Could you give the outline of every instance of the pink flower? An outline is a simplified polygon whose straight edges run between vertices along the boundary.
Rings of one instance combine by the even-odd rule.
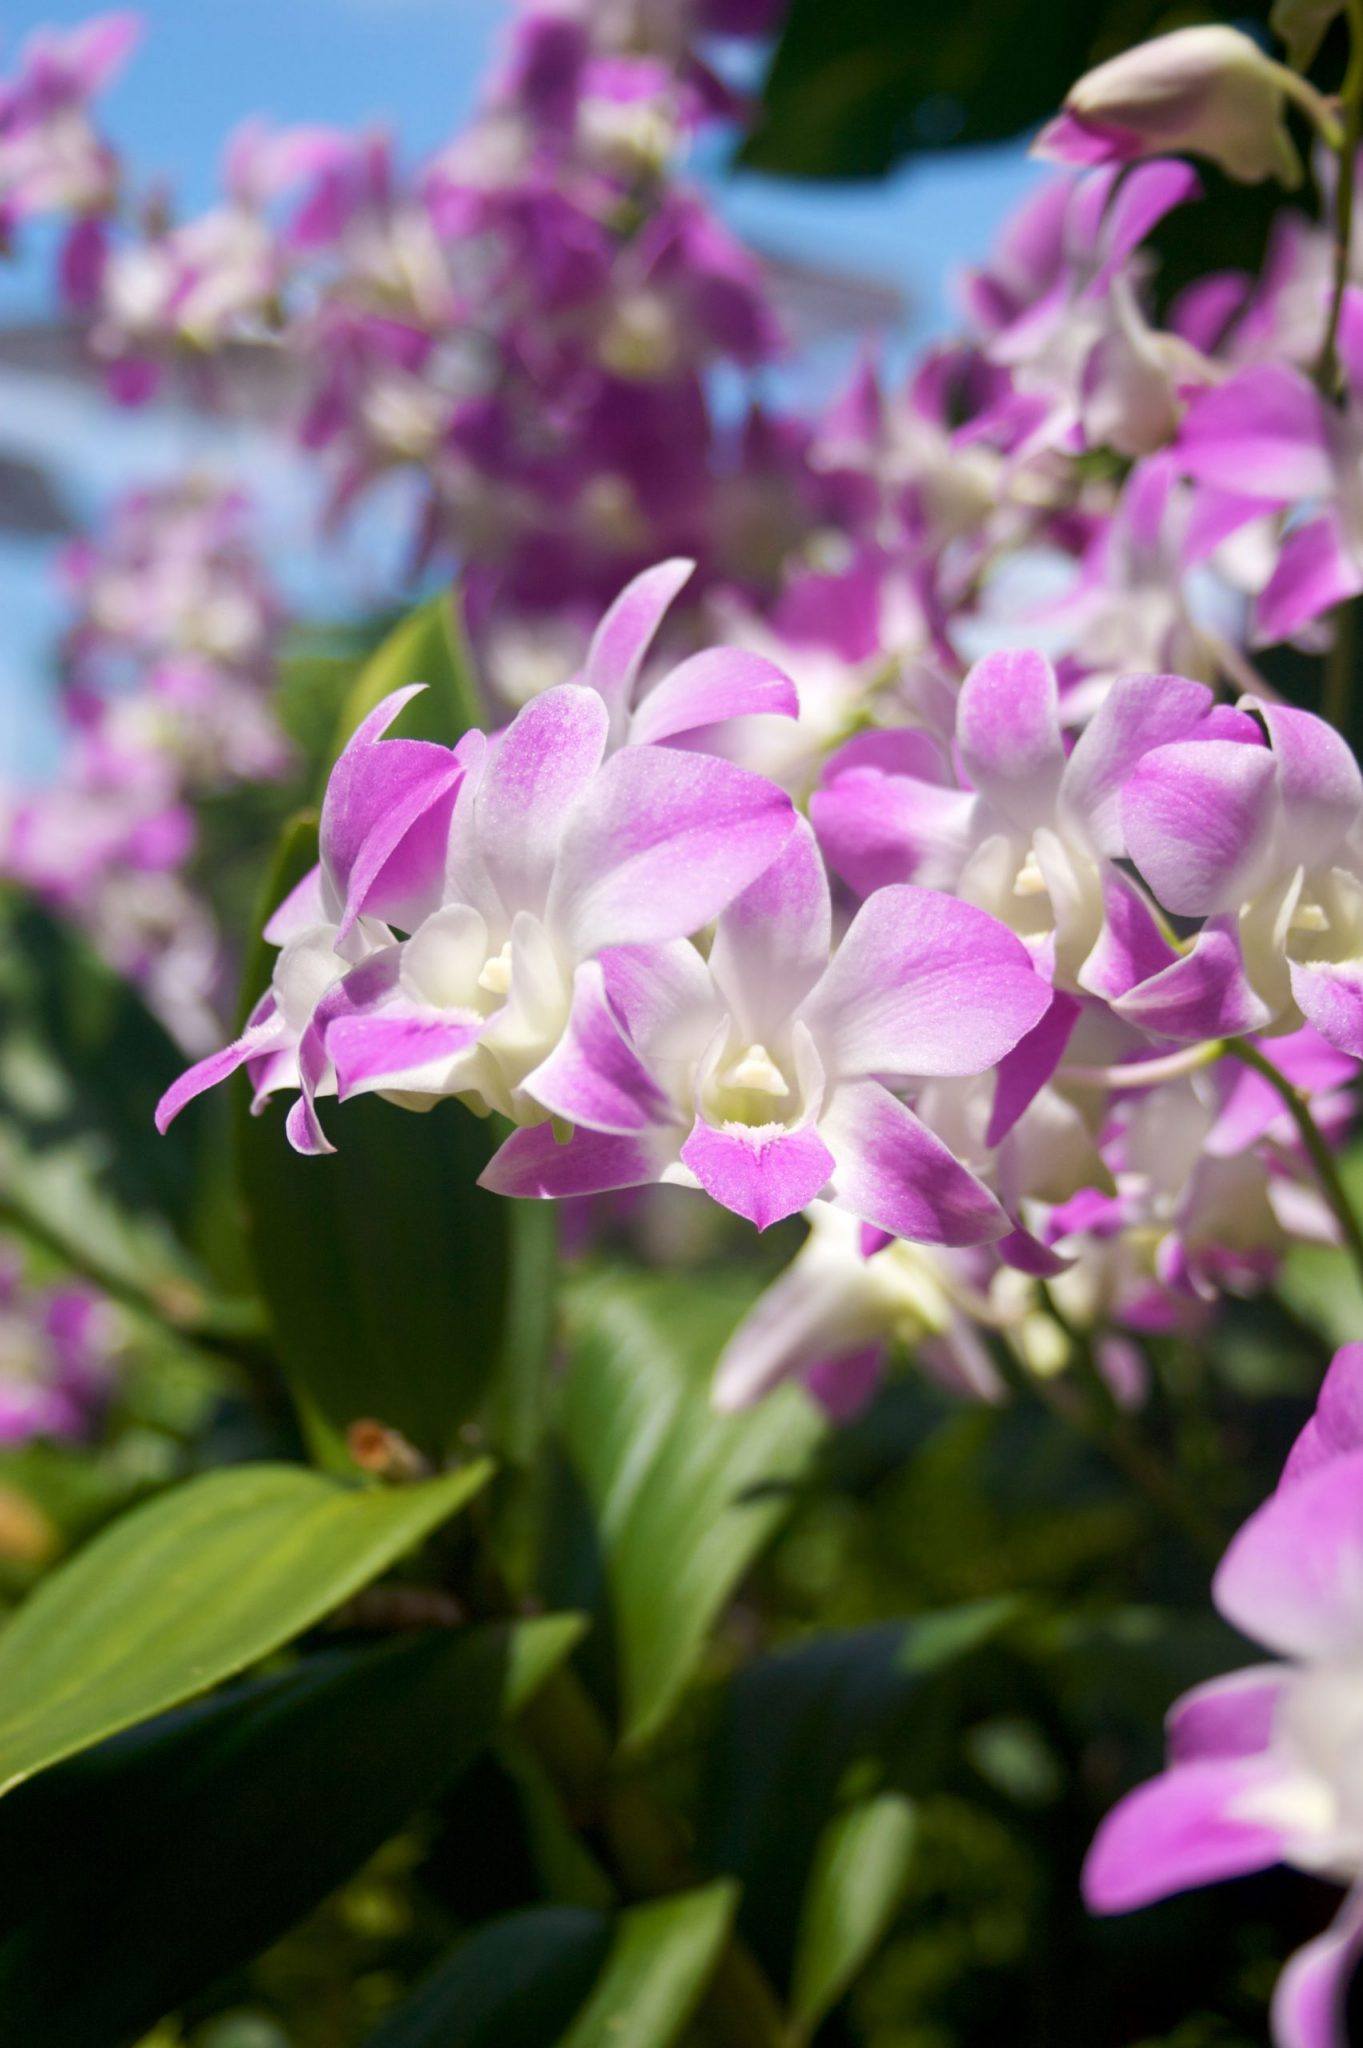
[[[1347,2048],[1345,2002],[1351,1975],[1363,1951],[1363,1816],[1358,1678],[1363,1652],[1363,1344],[1336,1353],[1315,1414],[1294,1447],[1278,1490],[1236,1535],[1216,1575],[1213,1598],[1225,1618],[1279,1658],[1202,1685],[1178,1702],[1168,1720],[1170,1763],[1163,1775],[1134,1791],[1106,1818],[1090,1852],[1084,1879],[1087,1901],[1095,1912],[1123,1912],[1179,1890],[1280,1863],[1353,1885],[1332,1928],[1294,1956],[1280,1979],[1272,2011],[1277,2048]]]
[[[874,893],[833,948],[829,886],[812,832],[800,823],[781,855],[721,916],[708,962],[690,945],[616,947],[582,972],[572,1029],[527,1086],[547,1111],[578,1128],[570,1143],[558,1147],[545,1129],[513,1134],[488,1168],[483,1183],[500,1192],[544,1197],[666,1180],[698,1187],[763,1230],[820,1197],[879,1229],[919,1242],[962,1246],[1004,1237],[1010,1225],[998,1202],[894,1092],[931,1076],[977,1074],[995,1065],[1041,1018],[1051,998],[1017,940],[986,914],[934,892],[904,887]]]

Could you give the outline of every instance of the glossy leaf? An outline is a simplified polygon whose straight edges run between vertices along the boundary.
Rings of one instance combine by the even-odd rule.
[[[282,1675],[248,1683],[107,1743],[23,1788],[0,1809],[0,2042],[41,2039],[47,2048],[115,2048],[275,1940],[366,1860],[417,1809],[443,1794],[566,1652],[580,1626],[569,1616],[516,1625],[422,1634],[358,1651],[326,1651]]]
[[[336,754],[369,711],[390,692],[417,681],[426,684],[425,692],[405,708],[396,730],[407,736],[452,745],[466,730],[482,722],[482,709],[454,594],[445,592],[424,603],[402,620],[367,659],[345,700],[333,748]]]
[[[915,1811],[911,1802],[898,1793],[886,1792],[855,1805],[829,1822],[819,1841],[805,1893],[796,1948],[791,2004],[795,2021],[809,2033],[849,1987],[884,1935],[906,1881],[915,1838]]]
[[[747,1280],[606,1273],[580,1285],[568,1295],[570,1358],[562,1385],[560,1424],[571,1486],[580,1495],[573,1556],[549,1543],[551,1597],[573,1585],[572,1605],[592,1595],[585,1573],[600,1564],[599,1608],[615,1643],[621,1727],[624,1741],[639,1744],[655,1733],[676,1703],[730,1594],[783,1515],[823,1431],[820,1414],[799,1388],[785,1387],[745,1414],[720,1416],[709,1399],[715,1360],[753,1290]]]
[[[211,1321],[223,1310],[183,1240],[204,1145],[220,1135],[204,1122],[158,1139],[151,1117],[159,1095],[184,1066],[184,1058],[132,988],[100,961],[82,938],[15,893],[0,891],[0,1215],[106,1286],[184,1327]]]
[[[616,2048],[626,2038],[640,2048],[666,2048],[682,2033],[718,1960],[732,1920],[736,1898],[735,1887],[720,1883],[632,1908],[620,1915],[614,1925],[610,1950],[592,1994],[563,2039],[563,2048]]]
[[[779,1983],[799,1982],[796,1931],[809,1928],[811,1883],[828,1888],[829,1827],[841,1817],[847,1774],[854,1764],[882,1771],[893,1745],[919,1724],[910,1718],[930,1684],[997,1635],[1016,1610],[1010,1601],[987,1601],[913,1621],[819,1636],[751,1664],[732,1681],[710,1754],[699,1847],[706,1867],[734,1875],[743,1886],[742,1927],[759,1956]],[[815,1990],[826,1995],[854,1943],[852,1927],[803,1967]],[[844,1909],[863,1929],[877,1917],[870,1898]],[[861,1786],[862,1798],[881,1788]]]
[[[0,1635],[0,1790],[209,1688],[291,1640],[373,1579],[467,1502],[486,1481],[492,1468],[484,1462],[415,1486],[352,1488],[304,1469],[281,1465],[236,1466],[191,1480],[120,1518],[36,1591]]]
[[[515,1913],[479,1929],[387,2019],[366,2044],[366,2048],[543,2048],[559,2039],[588,1992],[609,1947],[609,1922],[605,1915],[577,1907],[546,1907]]]
[[[322,1109],[337,1152],[325,1158],[302,1157],[287,1142],[278,1101],[252,1117],[246,1079],[236,1080],[235,1150],[251,1263],[284,1369],[315,1455],[333,1470],[350,1469],[345,1433],[358,1420],[378,1420],[439,1461],[456,1449],[462,1428],[488,1402],[486,1439],[512,1459],[530,1455],[554,1310],[555,1220],[538,1205],[512,1203],[477,1188],[477,1178],[500,1139],[492,1125],[451,1100],[420,1116],[369,1096]],[[303,812],[284,831],[255,928],[316,861],[316,817]],[[244,977],[244,1011],[268,983],[274,951],[261,940],[253,950]]]
[[[479,1930],[371,2039],[368,2048],[572,2048],[666,2048],[680,2037],[718,1960],[733,1912],[733,1887],[716,1885],[626,1910],[615,1919],[582,1908],[554,1907],[517,1913]]]

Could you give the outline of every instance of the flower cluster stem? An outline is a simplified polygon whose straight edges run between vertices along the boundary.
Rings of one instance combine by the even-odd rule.
[[[1338,331],[1351,260],[1357,160],[1363,136],[1363,0],[1346,0],[1350,32],[1350,56],[1341,91],[1342,127],[1336,150],[1336,184],[1333,213],[1334,243],[1333,279],[1326,327],[1315,365],[1315,380],[1324,397],[1334,398],[1339,378]]]
[[[1278,1094],[1294,1123],[1325,1198],[1339,1226],[1343,1243],[1363,1286],[1363,1229],[1328,1143],[1317,1124],[1305,1095],[1252,1042],[1242,1039],[1227,1040],[1227,1050],[1243,1064],[1262,1077]]]

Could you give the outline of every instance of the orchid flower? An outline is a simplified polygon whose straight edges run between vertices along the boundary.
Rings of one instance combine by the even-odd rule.
[[[1357,482],[1363,455],[1363,293],[1351,286],[1343,295],[1337,339],[1347,389],[1339,407],[1322,398],[1303,372],[1283,362],[1267,362],[1247,369],[1194,400],[1179,436],[1178,455],[1184,471],[1198,482],[1240,495],[1248,515],[1257,510],[1308,511],[1287,530],[1273,573],[1257,604],[1256,631],[1261,643],[1290,639],[1329,609],[1363,590],[1363,506]]]
[[[1246,699],[1244,708],[1197,732],[1155,747],[1135,765],[1120,794],[1119,811],[1127,851],[1160,904],[1175,915],[1206,920],[1190,951],[1154,972],[1121,1003],[1122,1013],[1149,1029],[1188,1039],[1309,1021],[1333,1046],[1363,1057],[1363,778],[1348,745],[1330,726],[1310,713]]]
[[[1061,738],[1059,690],[1050,663],[1037,652],[986,655],[969,673],[958,700],[954,741],[960,779],[921,732],[878,734],[855,740],[831,761],[810,813],[833,871],[862,896],[887,883],[911,880],[950,889],[997,917],[1026,942],[1058,987],[1114,999],[1140,978],[1148,951],[1161,943],[1147,904],[1114,864],[1127,851],[1117,804],[1118,791],[1146,752],[1216,723],[1209,689],[1175,676],[1128,676],[1116,682],[1068,757]]]
[[[549,1114],[535,1093],[535,1074],[593,999],[589,965],[605,947],[667,940],[703,926],[771,861],[792,828],[794,814],[783,792],[745,771],[696,753],[649,745],[628,747],[605,760],[610,715],[599,693],[569,683],[532,700],[491,747],[475,732],[453,749],[381,737],[413,691],[395,692],[364,721],[334,768],[321,818],[321,865],[292,898],[273,932],[286,939],[273,990],[240,1040],[181,1078],[160,1106],[163,1125],[187,1101],[240,1065],[268,1058],[266,1089],[299,1082],[304,1092],[288,1117],[290,1138],[302,1151],[330,1150],[312,1106],[317,1093],[381,1091],[425,1100],[453,1094],[524,1121]]]
[[[888,1348],[894,1343],[910,1349],[916,1363],[948,1389],[986,1399],[998,1398],[1002,1387],[975,1324],[1004,1323],[1009,1313],[988,1295],[989,1263],[981,1254],[946,1251],[873,1232],[845,1211],[817,1202],[808,1210],[809,1236],[786,1270],[765,1290],[731,1336],[717,1364],[713,1399],[722,1412],[745,1407],[788,1378],[799,1378],[836,1420],[844,1420],[864,1405],[879,1384]]]
[[[1225,1618],[1277,1657],[1198,1687],[1177,1703],[1168,1720],[1170,1763],[1163,1774],[1130,1794],[1104,1821],[1089,1856],[1084,1877],[1087,1902],[1097,1912],[1124,1912],[1174,1892],[1280,1863],[1352,1886],[1331,1928],[1293,1956],[1279,1981],[1272,2009],[1276,2048],[1348,2048],[1345,2004],[1351,1975],[1363,1952],[1363,1784],[1359,1764],[1359,1675],[1363,1646],[1363,1345],[1352,1344],[1335,1354],[1315,1412],[1291,1452],[1280,1486],[1234,1538],[1215,1577],[1214,1600]]]
[[[700,1188],[762,1230],[822,1197],[879,1229],[917,1241],[960,1246],[1004,1237],[1009,1221],[993,1196],[885,1083],[988,1070],[1039,1021],[1051,998],[1019,942],[985,913],[932,891],[895,887],[872,895],[834,949],[828,880],[811,830],[801,821],[782,854],[721,916],[708,960],[688,945],[618,947],[586,970],[573,1024],[557,1053],[526,1084],[547,1112],[579,1128],[561,1147],[546,1128],[513,1134],[486,1170],[483,1184],[507,1194],[554,1196],[666,1181]]]

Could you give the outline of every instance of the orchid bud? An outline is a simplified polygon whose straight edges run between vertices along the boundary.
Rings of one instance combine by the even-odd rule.
[[[1240,181],[1256,182],[1272,175],[1290,187],[1301,182],[1301,162],[1284,120],[1287,99],[1294,98],[1323,130],[1333,124],[1328,106],[1314,88],[1265,54],[1250,37],[1228,26],[1210,25],[1182,29],[1143,44],[1097,67],[1071,88],[1062,113],[1041,132],[1033,153],[1057,161],[1086,165],[1131,162],[1147,155],[1186,152],[1204,155]]]

